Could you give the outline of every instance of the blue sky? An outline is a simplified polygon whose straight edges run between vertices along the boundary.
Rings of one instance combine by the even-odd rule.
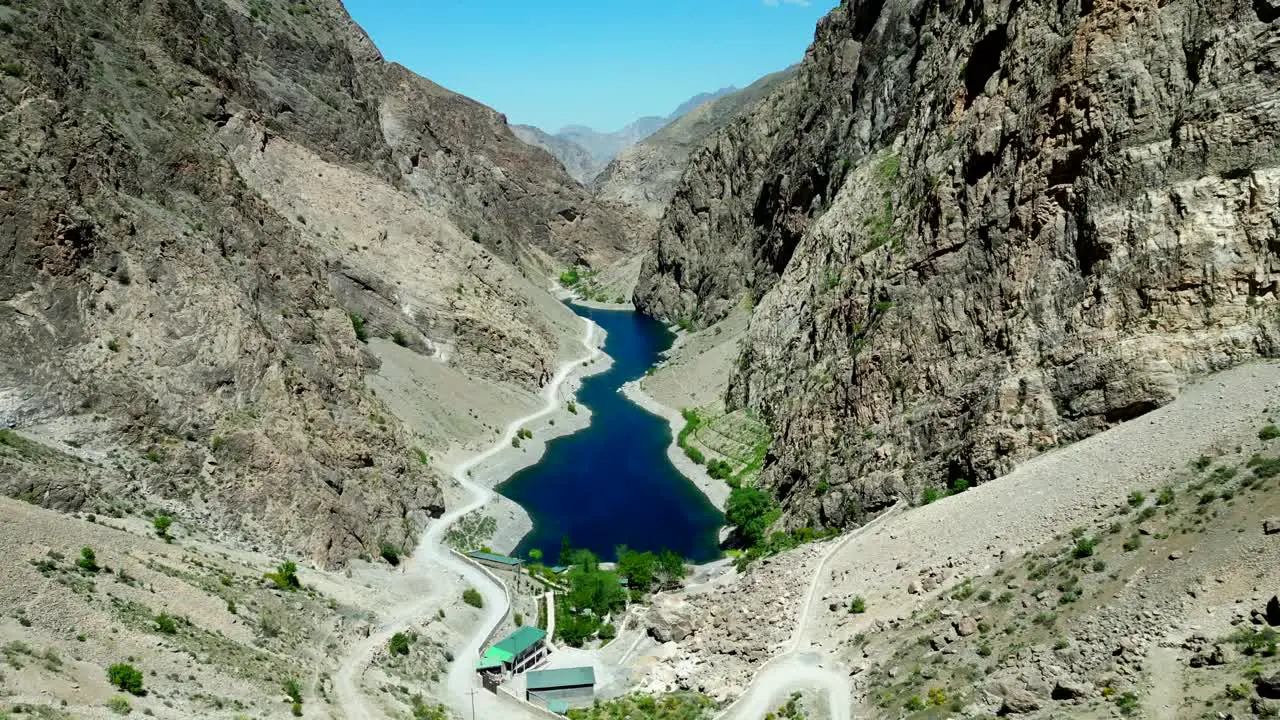
[[[566,124],[585,124],[603,131],[612,131],[643,115],[665,115],[693,95],[731,85],[743,87],[763,75],[799,61],[812,40],[816,22],[839,2],[833,0],[416,0],[344,0],[348,10],[387,57],[444,86],[485,103],[506,114],[511,122],[533,124],[553,132]]]

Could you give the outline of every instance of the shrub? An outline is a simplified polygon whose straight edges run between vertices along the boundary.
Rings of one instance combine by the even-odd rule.
[[[1139,708],[1139,701],[1137,696],[1130,692],[1126,692],[1116,698],[1115,703],[1120,712],[1124,715],[1133,715]]]
[[[926,706],[923,700],[917,695],[913,695],[905,702],[904,708],[911,712],[918,712],[925,709]]]
[[[938,500],[941,496],[940,492],[935,488],[931,487],[925,487],[922,492],[921,497],[920,504],[925,505],[930,504]]]
[[[1176,497],[1174,490],[1169,487],[1165,487],[1160,492],[1157,498],[1157,504],[1163,506],[1169,505],[1173,503]]]
[[[1073,554],[1075,558],[1082,559],[1090,557],[1094,554],[1096,545],[1096,539],[1081,537],[1076,543]]]
[[[690,445],[686,445],[684,448],[684,452],[689,459],[696,464],[701,465],[705,463],[705,457],[699,449]]]
[[[992,597],[992,593],[990,589],[984,589],[978,593],[978,600],[985,603],[990,601]]]
[[[576,268],[571,268],[562,272],[559,277],[559,282],[566,287],[572,287],[579,282],[580,278]]]
[[[273,582],[278,589],[289,591],[296,591],[302,587],[296,573],[297,567],[295,563],[291,561],[287,561],[279,565],[276,572],[264,574],[264,578]]]
[[[121,715],[127,715],[132,712],[132,708],[126,697],[122,696],[113,696],[106,703],[107,708],[116,714]]]
[[[728,480],[732,475],[732,465],[726,461],[717,459],[713,459],[706,462],[708,473],[712,478],[722,480]],[[820,495],[825,493],[826,481],[821,481],[816,491]]]
[[[294,704],[299,705],[302,703],[301,687],[297,680],[292,678],[286,680],[282,686],[284,692]]]
[[[1146,498],[1145,494],[1140,491],[1134,491],[1129,494],[1128,499],[1128,504],[1132,507],[1137,507],[1143,504]]]
[[[303,707],[301,702],[294,702],[291,706],[291,712],[292,716],[297,717],[303,717]]]
[[[1268,424],[1259,431],[1258,436],[1260,440],[1267,441],[1280,437],[1280,428],[1273,424]]]
[[[81,551],[81,556],[76,562],[77,567],[87,572],[94,573],[98,572],[99,567],[96,563],[96,553],[92,548],[84,547]]]
[[[483,597],[477,589],[473,588],[467,588],[463,593],[462,598],[465,603],[476,608],[483,608],[484,604]]]
[[[381,543],[380,550],[381,557],[392,566],[398,566],[400,563],[400,556],[401,552],[398,547],[385,541]]]
[[[946,696],[944,691],[940,688],[931,688],[927,694],[929,704],[938,707],[946,704]]]
[[[861,614],[866,612],[866,602],[864,597],[860,596],[856,596],[850,601],[849,612],[853,614]]]
[[[0,63],[0,74],[7,75],[14,77],[21,77],[23,73],[23,69],[20,64],[13,62],[8,62],[4,63]]]
[[[598,637],[602,640],[606,641],[614,639],[616,636],[616,629],[614,625],[610,623],[603,624],[598,632]]]
[[[1140,548],[1142,544],[1141,537],[1136,534],[1129,537],[1123,544],[1123,549],[1126,551],[1134,551]]]
[[[726,507],[726,521],[735,528],[747,547],[753,547],[761,543],[769,526],[778,518],[779,511],[772,497],[762,490],[752,487],[740,486],[732,489]]]
[[[516,612],[513,616],[513,620],[517,626],[524,626],[524,617],[522,613]]]
[[[577,406],[575,401],[569,401],[567,405],[567,409],[569,413],[573,414],[577,414]]]
[[[115,687],[133,695],[140,695],[144,694],[143,685],[143,674],[131,665],[124,663],[118,663],[110,666],[107,670],[108,681]]]
[[[154,621],[159,632],[172,635],[177,633],[177,623],[172,617],[164,613],[155,616]]]
[[[106,343],[106,348],[110,351],[114,353],[119,351],[120,347],[119,340],[115,338],[110,338]]]
[[[159,515],[153,518],[153,527],[159,537],[167,539],[169,530],[172,525],[172,517],[165,515]]]
[[[984,657],[988,657],[993,653],[992,649],[989,644],[983,643],[978,647],[977,652],[978,655]]]
[[[408,636],[397,631],[391,638],[388,644],[388,649],[391,654],[396,655],[408,655],[410,651],[410,646],[411,642]]]
[[[392,331],[391,336],[394,343],[402,347],[408,347],[409,341],[407,336],[404,331],[397,329]]]
[[[355,313],[350,313],[349,317],[356,337],[359,342],[367,343],[369,335],[364,318]]]

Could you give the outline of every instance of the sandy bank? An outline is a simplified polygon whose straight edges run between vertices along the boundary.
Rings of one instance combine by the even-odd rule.
[[[723,512],[731,490],[727,483],[710,477],[703,466],[692,462],[677,444],[675,439],[683,427],[685,422],[680,412],[659,402],[642,389],[638,379],[624,384],[621,391],[629,400],[649,412],[666,420],[671,429],[672,440],[667,450],[667,457],[680,473],[689,479],[710,501],[716,507]]]

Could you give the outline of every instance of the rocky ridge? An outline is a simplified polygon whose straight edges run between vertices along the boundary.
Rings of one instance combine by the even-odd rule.
[[[696,149],[664,216],[635,294],[636,306],[657,316],[706,326],[742,304],[755,310],[728,394],[728,407],[752,407],[771,426],[775,442],[764,480],[785,503],[784,525],[844,525],[903,496],[915,499],[922,487],[988,480],[1046,448],[1078,440],[1167,403],[1197,374],[1277,352],[1275,216],[1280,202],[1276,132],[1277,16],[1264,3],[1168,2],[847,2],[825,17],[794,81]]]

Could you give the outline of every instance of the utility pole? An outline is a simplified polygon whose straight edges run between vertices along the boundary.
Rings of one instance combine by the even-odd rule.
[[[473,687],[468,693],[471,698],[471,714],[472,720],[475,720],[475,696],[479,690]]]

